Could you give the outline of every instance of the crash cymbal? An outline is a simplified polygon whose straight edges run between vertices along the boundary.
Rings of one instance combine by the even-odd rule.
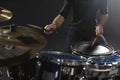
[[[1,25],[0,30],[0,42],[1,40],[0,45],[5,45],[5,44],[9,45],[20,46],[32,48],[36,48],[41,47],[41,48],[45,46],[46,45],[46,41],[42,35],[38,32],[32,28],[31,28],[28,26],[13,26],[13,29],[15,30],[12,31],[10,26],[6,26],[2,27]]]
[[[13,15],[11,11],[2,7],[0,7],[0,22],[6,21],[11,19]]]
[[[10,66],[18,64],[20,64],[20,63],[33,58],[36,56],[36,53],[46,46],[47,41],[45,39],[41,34],[34,29],[27,26],[15,26],[13,31],[12,28],[9,26],[2,26],[4,27],[0,27],[0,50],[3,50],[1,51],[0,52],[0,66]]]

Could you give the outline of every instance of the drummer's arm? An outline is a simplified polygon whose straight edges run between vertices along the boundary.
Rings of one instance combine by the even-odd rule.
[[[108,18],[108,13],[107,0],[103,0],[101,1],[100,12],[100,18],[98,23],[96,27],[96,35],[98,36],[102,34],[103,34],[103,28]]]
[[[64,16],[63,16],[59,14],[59,15],[55,17],[51,24],[54,25],[55,25],[55,29],[61,26],[63,23],[65,19]]]
[[[56,27],[57,27],[61,26],[64,21],[68,16],[70,12],[72,7],[72,4],[71,0],[64,0],[64,4],[62,8],[59,12],[59,15],[56,17],[52,23],[58,23]]]
[[[108,14],[103,14],[102,16],[101,14],[100,22],[97,24],[96,29],[96,35],[98,36],[104,33],[103,29],[106,22],[108,18]]]
[[[45,26],[46,33],[48,33],[48,31],[51,33],[50,31],[54,30],[62,25],[64,21],[68,16],[71,8],[71,0],[65,0],[64,4],[62,8],[59,12],[58,14],[54,19],[51,24]]]
[[[104,26],[108,19],[108,13],[104,14],[101,14],[100,20],[98,25],[102,25],[102,28]]]

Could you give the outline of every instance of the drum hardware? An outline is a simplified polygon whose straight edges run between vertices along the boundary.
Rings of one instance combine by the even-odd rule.
[[[13,15],[11,11],[5,8],[1,7],[0,8],[0,22],[6,21],[11,19]]]

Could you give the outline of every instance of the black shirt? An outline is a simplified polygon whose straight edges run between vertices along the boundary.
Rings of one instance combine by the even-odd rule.
[[[60,10],[60,15],[61,15],[65,18],[67,18],[68,14],[69,14],[71,9],[73,10],[73,22],[77,22],[81,21],[85,23],[96,23],[96,20],[98,13],[103,14],[104,14],[108,13],[107,4],[107,0],[65,0],[63,8]]]

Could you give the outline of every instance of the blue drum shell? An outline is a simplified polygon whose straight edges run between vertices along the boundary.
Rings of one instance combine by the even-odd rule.
[[[104,67],[106,65],[111,66],[108,64],[116,65],[114,64],[119,65],[120,63],[120,50],[118,50],[113,53],[113,54],[105,56],[99,56],[95,57],[97,56],[88,58],[88,62],[93,63],[95,63],[103,65],[104,63]]]
[[[38,57],[41,59],[46,58],[48,58],[46,59],[52,62],[60,65],[71,66],[79,66],[85,64],[85,63],[87,60],[85,57],[72,54],[68,53],[66,53],[59,51],[41,51],[38,53]]]

